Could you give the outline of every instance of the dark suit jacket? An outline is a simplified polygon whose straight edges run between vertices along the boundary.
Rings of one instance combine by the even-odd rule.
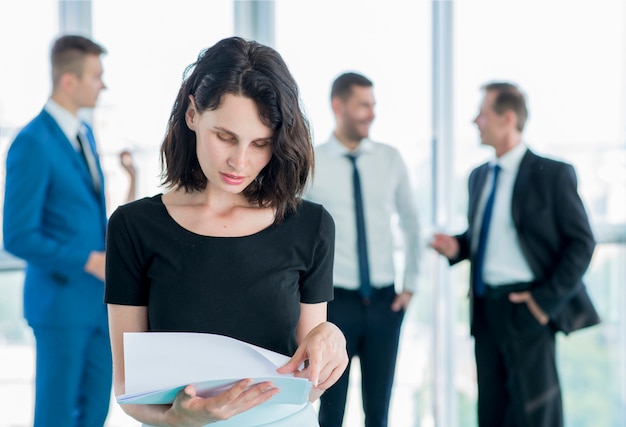
[[[24,289],[24,314],[30,326],[71,326],[98,325],[106,321],[106,308],[103,297],[104,283],[83,270],[91,250],[103,251],[105,246],[106,216],[104,190],[95,191],[86,164],[79,153],[72,146],[54,119],[44,110],[20,131],[10,146],[7,158],[3,227],[4,249],[27,261]],[[94,155],[96,148],[92,132],[88,128],[87,137]],[[101,183],[105,182],[98,162]]]
[[[522,160],[513,190],[511,213],[517,231],[521,249],[535,277],[535,285],[531,291],[534,299],[548,315],[556,329],[566,333],[599,323],[599,318],[586,291],[582,278],[589,265],[595,246],[595,242],[585,210],[577,191],[577,178],[573,167],[568,164],[539,156],[528,150]],[[472,261],[475,255],[471,250],[472,227],[475,218],[478,201],[488,175],[489,167],[487,163],[473,170],[469,179],[468,231],[456,237],[460,244],[460,255],[450,263],[455,263],[465,259]],[[470,285],[470,296],[473,307],[473,297]]]

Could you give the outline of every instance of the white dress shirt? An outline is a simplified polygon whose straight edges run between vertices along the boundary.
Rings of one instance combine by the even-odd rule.
[[[475,220],[473,236],[477,236],[472,243],[475,251],[480,230],[485,204],[492,186],[493,178],[493,165],[498,164],[501,168],[499,174],[487,241],[483,270],[484,283],[494,286],[523,282],[530,282],[534,280],[534,276],[522,252],[512,216],[512,199],[514,186],[522,159],[527,150],[526,144],[520,143],[501,157],[490,162],[491,170],[481,195]]]
[[[404,258],[403,290],[415,293],[417,287],[419,248],[419,226],[415,199],[405,164],[398,150],[388,145],[365,139],[360,144],[356,154],[362,189],[366,228],[366,234],[371,283],[375,289],[395,283],[394,253],[396,248],[394,226],[396,219],[399,228]],[[353,166],[346,156],[350,151],[333,136],[329,141],[315,148],[315,171],[304,198],[323,205],[334,218],[336,231],[334,273],[334,285],[351,290],[359,290],[359,275],[354,201],[352,184]]]
[[[57,123],[73,147],[78,152],[80,152],[80,147],[76,138],[77,135],[81,129],[82,124],[78,117],[74,115],[62,107],[52,99],[48,99],[44,107],[44,108],[53,118]]]

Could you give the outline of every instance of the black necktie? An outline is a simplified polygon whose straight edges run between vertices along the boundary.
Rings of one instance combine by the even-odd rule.
[[[356,155],[346,155],[351,162],[353,167],[353,191],[355,207],[355,213],[357,236],[357,242],[359,269],[359,275],[360,283],[359,292],[364,299],[368,299],[371,295],[372,291],[369,272],[369,265],[367,249],[367,243],[365,225],[363,202],[362,198],[360,178],[356,162]]]
[[[95,190],[99,192],[100,186],[98,173],[95,165],[95,159],[91,150],[87,144],[85,136],[78,132],[76,138],[78,142],[80,150],[81,155],[86,165],[92,180],[93,185]]]
[[[485,285],[483,275],[484,258],[487,244],[487,240],[494,202],[497,183],[498,174],[501,168],[496,164],[493,169],[493,178],[492,187],[485,205],[484,210],[474,264],[474,294],[477,296],[482,296],[485,292]]]

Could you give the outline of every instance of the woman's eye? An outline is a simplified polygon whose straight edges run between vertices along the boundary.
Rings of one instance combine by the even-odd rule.
[[[255,141],[257,142],[253,142],[253,145],[258,148],[264,148],[268,146],[269,146],[270,142],[268,141]]]
[[[223,133],[217,133],[217,137],[221,140],[227,142],[235,142],[235,140],[231,135]]]

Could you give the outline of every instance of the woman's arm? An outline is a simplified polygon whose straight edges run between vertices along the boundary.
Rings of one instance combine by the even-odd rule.
[[[327,320],[327,302],[316,304],[308,304],[300,303],[300,316],[296,331],[296,339],[299,345],[303,342],[304,338],[317,326]]]
[[[123,348],[123,336],[124,332],[146,332],[148,328],[147,313],[147,307],[143,306],[132,306],[109,304],[108,307],[110,336],[113,360],[113,371],[114,393],[117,397],[125,393],[124,351]],[[130,416],[140,421],[149,423],[156,426],[165,425],[166,413],[171,405],[141,405],[129,404],[120,406]]]
[[[317,304],[300,304],[301,310],[300,318],[296,332],[296,336],[299,346],[295,353],[288,363],[276,371],[280,373],[294,373],[294,376],[308,378],[314,386],[309,396],[311,402],[316,400],[321,394],[338,380],[346,368],[348,363],[345,337],[338,327],[331,323],[326,321],[327,303]],[[299,367],[304,363],[305,367],[300,371]]]
[[[109,304],[108,307],[110,336],[113,359],[113,370],[114,392],[117,396],[125,393],[124,356],[123,345],[123,336],[124,332],[146,332],[148,328],[147,315],[147,307],[143,306],[132,306]]]

